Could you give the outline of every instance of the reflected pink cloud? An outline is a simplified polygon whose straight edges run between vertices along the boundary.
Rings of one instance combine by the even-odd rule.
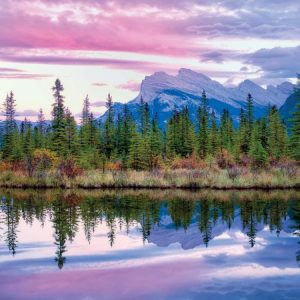
[[[144,297],[158,295],[171,295],[191,285],[196,281],[199,281],[199,268],[206,268],[199,261],[193,260],[150,265],[141,267],[99,270],[88,270],[74,271],[64,270],[58,273],[43,273],[19,275],[6,279],[4,274],[0,275],[0,287],[5,285],[4,293],[2,297],[27,300],[28,299],[82,299],[90,297],[99,299],[141,299]]]

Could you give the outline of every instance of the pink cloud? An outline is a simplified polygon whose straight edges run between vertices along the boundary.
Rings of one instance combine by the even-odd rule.
[[[131,81],[131,80],[123,84],[118,85],[117,88],[129,90],[134,92],[139,91],[140,87],[140,82]]]
[[[5,61],[11,62],[26,63],[47,64],[68,65],[96,65],[118,69],[126,69],[144,72],[153,72],[162,70],[171,72],[177,70],[179,66],[173,65],[169,65],[158,63],[153,62],[148,62],[133,60],[129,60],[113,59],[105,58],[83,57],[68,55],[70,56],[48,55],[37,55],[15,54],[6,54],[0,53],[0,60]]]
[[[94,86],[103,87],[103,86],[107,86],[107,84],[105,83],[93,83],[92,85]]]
[[[42,74],[34,74],[24,73],[26,74],[20,73],[0,73],[0,78],[3,79],[27,79],[36,80],[49,77],[52,77],[52,75]]]
[[[93,107],[102,107],[106,105],[106,102],[104,101],[94,101],[96,102],[92,102],[89,104]]]
[[[2,276],[0,285],[1,289],[1,294],[4,298],[9,299],[13,296],[15,300],[20,299],[26,300],[29,299],[54,299],[58,297],[64,299],[69,299],[98,298],[100,294],[103,299],[142,299],[145,297],[158,295],[162,296],[173,295],[191,286],[199,277],[199,268],[204,266],[197,260],[171,262],[152,265],[145,265],[142,267],[133,267],[112,269],[86,270],[69,271],[65,270],[58,272],[19,275],[11,276]]]
[[[87,13],[83,14],[88,21],[84,22],[76,21],[69,17],[74,14],[71,12],[64,12],[59,14],[57,20],[53,21],[50,16],[43,12],[44,14],[34,14],[34,4],[27,10],[15,9],[1,12],[1,29],[0,44],[2,47],[35,48],[60,49],[71,50],[93,50],[116,51],[122,51],[157,54],[178,55],[186,55],[193,47],[193,42],[191,41],[187,44],[183,41],[179,43],[180,27],[175,23],[158,17],[154,14],[139,16],[128,16],[117,13],[113,13],[107,16],[102,11],[95,15]],[[29,10],[32,14],[26,14]]]

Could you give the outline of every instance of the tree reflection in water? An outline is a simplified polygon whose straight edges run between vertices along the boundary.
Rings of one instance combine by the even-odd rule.
[[[191,222],[197,222],[199,231],[204,245],[208,247],[210,242],[213,238],[212,231],[217,224],[225,224],[227,229],[230,230],[236,217],[240,217],[240,229],[248,236],[249,246],[254,248],[258,229],[267,226],[271,232],[275,232],[279,236],[287,217],[293,222],[292,230],[300,237],[300,192],[288,191],[267,193],[261,192],[218,192],[214,191],[194,192],[175,191],[169,192],[159,191],[155,192],[151,191],[108,191],[104,192],[88,191],[65,192],[53,190],[42,193],[31,191],[14,191],[2,192],[0,216],[0,238],[7,246],[8,250],[13,255],[17,254],[18,234],[17,229],[20,219],[31,225],[35,219],[43,226],[48,218],[52,222],[54,243],[56,245],[55,260],[60,270],[66,261],[67,242],[72,243],[79,229],[79,224],[83,226],[86,239],[90,242],[99,224],[105,223],[107,227],[107,236],[110,246],[113,247],[117,237],[117,231],[126,229],[127,234],[132,226],[138,226],[142,242],[146,243],[154,227],[159,228],[163,217],[170,217],[174,225],[167,230],[178,230],[183,228],[187,235]],[[300,249],[296,254],[296,259],[300,262]]]

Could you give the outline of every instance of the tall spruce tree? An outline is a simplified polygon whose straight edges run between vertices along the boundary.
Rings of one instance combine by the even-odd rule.
[[[113,152],[115,149],[115,138],[114,134],[115,130],[114,125],[113,106],[113,102],[112,98],[110,94],[109,93],[107,99],[106,103],[107,113],[107,117],[104,124],[103,135],[103,148],[106,156],[109,160],[112,156]]]
[[[46,146],[46,139],[47,129],[47,125],[44,114],[42,109],[40,109],[38,114],[37,121],[37,126],[35,126],[34,131],[34,138],[35,148],[42,148]]]
[[[78,152],[78,143],[77,128],[76,123],[74,117],[68,108],[66,108],[65,111],[65,124],[66,144],[66,150],[65,152],[69,155],[76,155]]]
[[[234,135],[233,121],[231,117],[230,116],[229,111],[226,109],[224,109],[222,115],[221,114],[220,134],[220,145],[221,149],[225,149],[230,152],[233,152],[233,143],[235,138]]]
[[[7,96],[5,100],[3,106],[5,119],[4,124],[3,151],[3,158],[9,158],[11,155],[13,150],[16,145],[16,140],[15,140],[18,134],[18,130],[15,118],[16,109],[15,111],[16,104],[16,100],[15,100],[13,92],[11,91]]]
[[[265,137],[266,141],[261,144],[266,144],[266,148],[268,152],[269,156],[277,160],[283,157],[287,154],[288,146],[288,140],[287,131],[284,125],[281,120],[278,109],[274,105],[269,111],[268,118],[267,131],[263,127],[262,132],[268,133]]]
[[[205,90],[203,90],[201,100],[201,104],[198,112],[199,120],[198,144],[198,154],[201,158],[205,158],[207,156],[209,149],[209,116],[208,101]]]
[[[216,115],[214,111],[213,110],[210,117],[210,121],[209,140],[209,149],[208,153],[213,156],[216,156],[218,153],[220,149],[220,136],[219,129],[217,125]]]
[[[65,153],[67,148],[66,131],[66,121],[65,114],[64,97],[62,93],[64,89],[59,79],[56,79],[55,83],[52,89],[53,93],[54,101],[52,113],[52,137],[51,146],[54,151],[61,155]]]

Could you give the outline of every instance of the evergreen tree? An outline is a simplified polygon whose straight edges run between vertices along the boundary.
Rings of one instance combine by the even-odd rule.
[[[141,132],[143,136],[145,136],[149,133],[150,129],[150,115],[149,106],[147,102],[145,103],[142,96],[141,95],[140,104],[140,110],[141,128]]]
[[[70,155],[76,155],[78,152],[78,145],[77,132],[76,123],[74,118],[72,114],[68,108],[66,108],[65,111],[65,119],[66,147],[66,153]]]
[[[259,122],[257,122],[253,128],[251,138],[249,153],[253,161],[253,165],[256,167],[261,167],[265,166],[266,163],[268,158],[267,153],[263,146],[262,147],[261,138],[259,127]]]
[[[105,154],[108,159],[110,159],[112,155],[115,148],[115,140],[114,131],[115,131],[114,127],[113,108],[113,103],[112,98],[110,94],[108,94],[107,103],[106,101],[107,113],[107,117],[104,124],[103,141],[103,146]]]
[[[3,158],[9,158],[11,155],[15,145],[16,141],[16,137],[18,134],[18,130],[17,125],[15,120],[15,116],[16,110],[15,112],[16,100],[14,99],[14,95],[12,91],[7,96],[3,105],[4,107],[4,117],[5,115],[4,128],[3,149]]]
[[[84,100],[83,105],[82,116],[81,121],[81,125],[83,126],[87,124],[89,120],[90,114],[91,113],[90,110],[90,101],[88,95],[87,95]]]
[[[199,123],[198,144],[198,153],[201,158],[205,158],[207,156],[209,149],[209,122],[209,117],[208,102],[205,90],[203,90],[201,101],[201,105],[198,112],[199,118]]]
[[[44,114],[42,109],[40,109],[38,115],[37,125],[34,129],[34,139],[35,147],[38,148],[42,148],[46,146],[46,141],[45,141],[47,130],[47,125]]]
[[[54,151],[61,155],[66,152],[66,124],[65,112],[64,101],[64,97],[62,93],[64,89],[59,79],[56,79],[55,83],[52,89],[54,98],[54,101],[52,113],[52,141],[51,146]]]
[[[246,106],[246,122],[250,131],[251,132],[254,122],[254,115],[253,100],[252,95],[249,93],[247,97]]]
[[[233,152],[234,132],[233,123],[232,117],[231,119],[228,109],[224,109],[221,117],[220,132],[220,145],[221,149],[225,149],[230,152]]]
[[[157,166],[159,158],[161,155],[163,147],[163,137],[158,125],[158,121],[157,114],[154,119],[153,117],[152,123],[149,141],[150,145],[150,168],[152,169]]]
[[[261,132],[267,132],[267,136],[265,137],[266,141],[266,147],[270,156],[277,160],[283,157],[287,154],[288,140],[287,132],[285,127],[281,120],[278,109],[274,106],[270,109],[268,117],[268,127],[266,131],[264,127]],[[262,143],[263,145],[264,147],[264,143]]]
[[[130,168],[137,170],[144,170],[148,168],[149,164],[147,160],[148,157],[145,157],[145,148],[145,144],[141,136],[137,131],[136,129],[135,129],[132,136],[129,149],[128,160],[128,164]]]
[[[210,123],[209,140],[209,154],[213,156],[216,156],[218,153],[220,149],[220,135],[219,130],[217,124],[215,112],[213,111],[211,115]]]

